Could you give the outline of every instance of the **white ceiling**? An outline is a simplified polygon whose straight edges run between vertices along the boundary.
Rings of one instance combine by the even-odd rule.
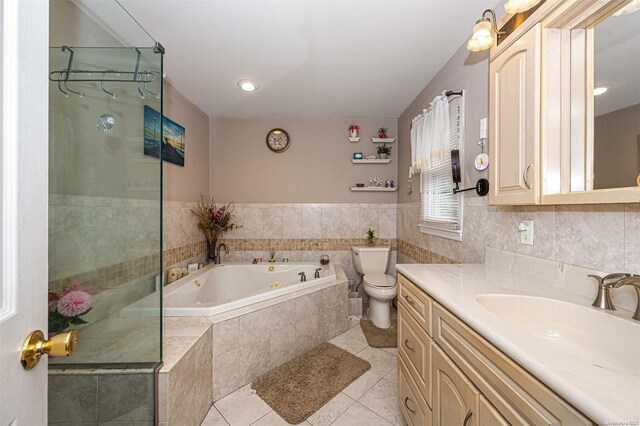
[[[495,5],[498,0],[118,0],[139,23],[166,48],[165,67],[168,81],[209,115],[220,117],[298,116],[317,117],[398,117],[467,38],[473,25],[484,9]],[[253,93],[242,93],[235,84],[241,79],[251,79],[260,82],[260,90]]]

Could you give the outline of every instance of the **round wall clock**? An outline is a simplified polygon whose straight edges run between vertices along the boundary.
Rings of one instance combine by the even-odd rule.
[[[266,141],[268,148],[272,151],[278,153],[284,152],[290,145],[291,140],[288,134],[285,130],[278,128],[272,130],[267,134]]]

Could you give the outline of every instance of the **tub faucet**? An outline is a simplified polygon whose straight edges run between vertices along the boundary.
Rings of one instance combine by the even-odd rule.
[[[224,248],[225,254],[229,254],[229,250],[225,243],[220,243],[217,247],[215,253],[214,260],[214,264],[220,264],[221,262],[220,248]]]
[[[613,286],[613,288],[617,288],[628,285],[633,287],[635,290],[638,298],[635,312],[632,317],[635,320],[640,321],[640,275],[635,275],[625,274],[626,276],[618,280]]]
[[[320,278],[320,271],[324,268],[319,268],[315,269],[314,279],[315,278],[317,279]]]
[[[256,264],[263,261],[263,259],[261,258],[254,258],[252,262],[252,264]]]
[[[628,277],[628,274],[620,273],[614,273],[602,277],[595,275],[587,275],[590,277],[595,279],[598,283],[597,295],[592,304],[595,307],[606,310],[616,310],[615,306],[614,306],[610,296],[610,289],[614,287],[619,280]]]
[[[305,282],[307,281],[305,272],[301,272],[297,274],[300,276],[300,282]]]

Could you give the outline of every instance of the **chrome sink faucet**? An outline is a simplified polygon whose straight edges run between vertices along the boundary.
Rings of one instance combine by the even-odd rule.
[[[629,276],[629,274],[621,273],[613,273],[602,277],[595,275],[588,275],[588,277],[594,278],[598,283],[598,287],[597,294],[592,306],[606,310],[616,310],[610,296],[610,289],[614,288],[614,287],[619,280]]]
[[[624,286],[632,286],[636,292],[637,298],[637,303],[635,312],[632,317],[635,320],[640,321],[640,275],[635,275],[625,274],[626,276],[617,281],[614,285],[614,288],[618,288]]]

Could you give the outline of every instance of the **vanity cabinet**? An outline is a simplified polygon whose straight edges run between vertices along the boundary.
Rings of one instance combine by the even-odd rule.
[[[398,393],[400,409],[409,425],[460,425],[473,426],[496,425],[592,425],[591,421],[450,312],[402,274],[398,274],[399,289],[398,318],[398,361],[399,383]]]
[[[537,24],[490,62],[490,151],[493,156],[493,165],[490,170],[492,183],[490,193],[490,203],[496,205],[535,204],[540,200],[538,196],[540,131],[540,63],[541,25]]]

